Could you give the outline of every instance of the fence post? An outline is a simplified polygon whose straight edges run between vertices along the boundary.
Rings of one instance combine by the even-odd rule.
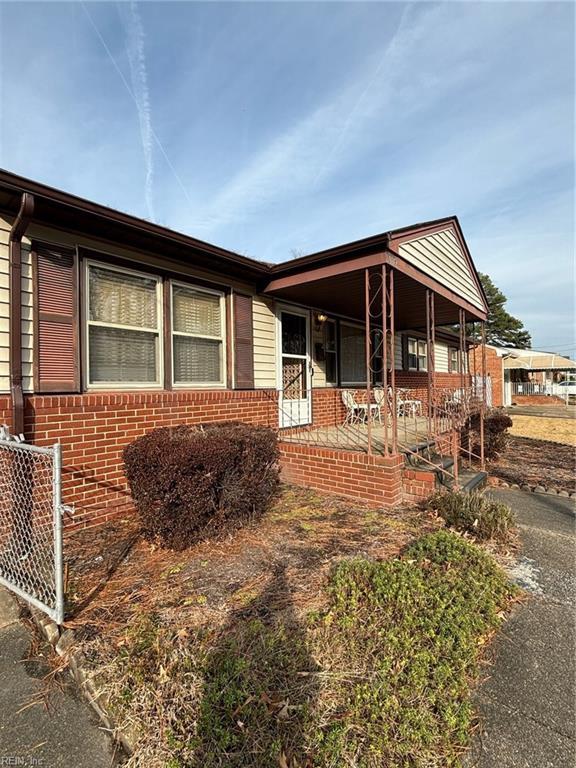
[[[64,618],[64,595],[63,572],[62,529],[62,509],[61,486],[62,453],[60,442],[53,445],[53,515],[54,537],[54,568],[55,590],[56,605],[55,606],[55,620],[57,624],[62,625]]]

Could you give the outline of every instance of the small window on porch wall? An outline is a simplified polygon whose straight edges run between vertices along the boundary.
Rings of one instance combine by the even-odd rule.
[[[453,373],[457,373],[460,371],[459,358],[459,350],[456,348],[449,348],[449,371]]]
[[[427,343],[419,339],[411,337],[407,337],[407,356],[408,370],[415,371],[427,371]]]
[[[366,384],[366,362],[365,333],[363,328],[344,323],[340,323],[340,355],[341,381],[344,386],[349,385],[362,384]]]

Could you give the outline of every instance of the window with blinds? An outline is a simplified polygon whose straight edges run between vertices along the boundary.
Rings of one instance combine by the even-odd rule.
[[[225,325],[224,316],[224,297],[222,293],[172,282],[172,339],[173,383],[177,386],[196,385],[221,385],[225,383],[224,344]]]
[[[341,323],[340,328],[340,354],[341,380],[343,385],[358,384],[364,384],[366,381],[366,360],[365,333],[364,329],[359,327]]]
[[[148,386],[161,385],[161,343],[160,280],[156,277],[89,263],[87,267],[87,338],[88,382],[91,386]]]

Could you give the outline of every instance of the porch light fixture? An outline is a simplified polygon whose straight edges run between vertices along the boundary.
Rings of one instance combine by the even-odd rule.
[[[315,316],[315,321],[317,329],[320,329],[322,326],[328,319],[327,315],[322,313],[316,313]]]

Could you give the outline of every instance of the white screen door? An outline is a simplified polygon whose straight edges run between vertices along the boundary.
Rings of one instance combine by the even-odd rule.
[[[283,428],[309,424],[311,420],[311,394],[309,346],[309,316],[307,312],[296,310],[281,310],[279,316],[279,355],[280,359],[279,374],[279,426]]]

